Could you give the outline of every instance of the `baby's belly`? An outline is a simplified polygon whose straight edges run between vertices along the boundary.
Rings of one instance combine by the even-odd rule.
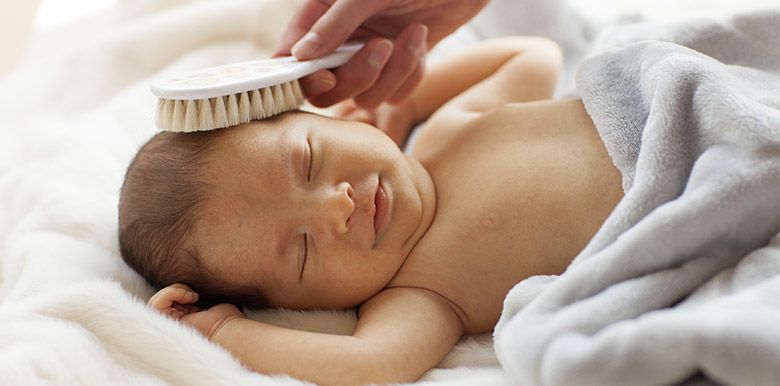
[[[414,281],[422,281],[462,309],[470,332],[490,331],[498,319],[505,295],[516,283],[530,276],[560,274],[591,238],[622,196],[619,173],[614,168],[589,118],[571,106],[557,107],[556,113],[525,108],[512,108],[494,113],[475,122],[462,139],[429,169],[437,189],[437,212],[432,226],[410,257],[408,264]]]

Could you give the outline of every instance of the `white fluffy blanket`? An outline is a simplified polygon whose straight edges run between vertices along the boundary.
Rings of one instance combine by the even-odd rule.
[[[507,295],[503,317],[496,329],[496,350],[502,366],[522,385],[675,385],[694,378],[732,385],[780,385],[780,10],[749,14],[722,21],[698,21],[672,25],[641,24],[605,30],[592,56],[580,66],[577,87],[614,163],[622,173],[625,196],[590,243],[561,277],[537,277],[520,283]]]
[[[0,296],[0,385],[297,385],[302,383],[285,377],[270,377],[252,373],[219,347],[208,342],[194,331],[148,309],[143,303],[153,294],[144,281],[120,260],[117,243],[117,200],[125,169],[138,147],[154,133],[155,99],[148,90],[153,78],[188,69],[267,56],[299,1],[282,0],[217,0],[213,1],[145,0],[125,2],[95,17],[38,36],[19,70],[0,80]],[[481,383],[500,384],[506,381],[493,353],[490,334],[465,338],[437,369],[430,371],[421,383],[452,385]],[[250,311],[247,316],[277,324],[315,331],[349,334],[355,322],[354,312]]]

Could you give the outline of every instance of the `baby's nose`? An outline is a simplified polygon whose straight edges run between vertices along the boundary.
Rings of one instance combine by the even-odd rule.
[[[335,232],[339,234],[344,234],[350,229],[351,223],[351,217],[355,210],[355,204],[353,199],[354,191],[351,185],[345,181],[336,185],[335,193],[329,196],[324,206],[326,211],[325,217],[331,219]]]

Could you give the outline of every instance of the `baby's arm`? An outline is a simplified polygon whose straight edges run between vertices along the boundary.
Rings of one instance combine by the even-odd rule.
[[[445,58],[431,66],[421,84],[408,103],[414,115],[414,123],[428,119],[436,111],[436,115],[451,114],[454,109],[471,117],[512,102],[523,102],[542,99],[549,99],[553,94],[562,59],[560,48],[551,40],[538,37],[507,37],[483,41]],[[456,118],[462,122],[463,114]]]
[[[416,288],[395,288],[382,291],[361,306],[358,322],[351,336],[330,335],[283,328],[247,319],[235,314],[221,312],[228,317],[214,323],[217,327],[195,326],[214,342],[230,351],[250,369],[266,374],[286,374],[323,385],[337,385],[409,382],[417,379],[441,360],[461,336],[462,326],[459,319],[447,301],[436,293]],[[161,309],[173,317],[179,316]],[[181,319],[186,322],[189,315]]]
[[[351,102],[342,103],[335,113],[342,118],[366,122],[374,125],[385,132],[400,145],[404,143],[412,127],[417,123],[428,120],[428,126],[449,127],[460,127],[467,121],[495,108],[514,102],[523,102],[552,98],[562,59],[561,51],[556,43],[548,39],[537,37],[505,37],[483,41],[438,61],[427,71],[420,85],[407,102],[397,106],[385,104],[372,111],[360,110]]]

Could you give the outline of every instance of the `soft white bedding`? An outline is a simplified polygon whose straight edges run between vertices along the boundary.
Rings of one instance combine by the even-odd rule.
[[[115,385],[193,385],[246,384],[271,385],[301,384],[286,377],[268,377],[248,372],[224,350],[207,342],[195,332],[147,309],[142,303],[153,293],[143,280],[120,261],[116,239],[116,205],[124,171],[138,146],[155,131],[153,123],[154,98],[147,89],[152,78],[183,70],[267,55],[298,0],[162,0],[158,1],[126,1],[95,16],[49,31],[34,41],[22,66],[9,76],[0,79],[0,299],[0,385],[62,384]],[[441,385],[512,384],[498,366],[490,334],[464,338],[438,368],[430,371],[419,383]],[[495,1],[491,9],[438,48],[440,54],[481,38],[510,33],[556,34],[543,22],[557,2],[528,1],[546,6],[519,10],[522,2]],[[249,313],[250,317],[297,328],[348,334],[355,320],[354,312],[322,312],[265,311]],[[556,37],[570,45],[572,54],[564,78],[570,75],[584,41],[575,33]],[[573,13],[557,20],[581,20]],[[587,22],[581,28],[595,27]]]

